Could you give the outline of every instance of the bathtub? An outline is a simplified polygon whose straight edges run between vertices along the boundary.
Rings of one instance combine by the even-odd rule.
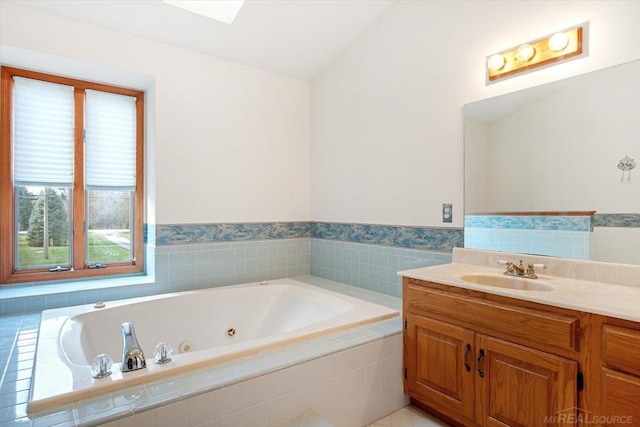
[[[68,403],[241,357],[246,355],[336,331],[397,316],[398,312],[392,309],[289,279],[269,281],[198,291],[169,294],[107,303],[104,308],[95,308],[93,304],[43,311],[34,367],[28,412],[45,411]],[[121,373],[122,338],[119,326],[126,321],[133,322],[138,340],[147,359],[147,368],[132,372]],[[92,379],[91,363],[95,355],[107,353],[114,359],[112,374],[106,378]],[[154,364],[154,348],[159,341],[168,342],[174,349],[171,362],[164,364]]]

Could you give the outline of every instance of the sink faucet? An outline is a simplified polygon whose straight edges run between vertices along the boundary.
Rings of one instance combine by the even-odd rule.
[[[525,269],[523,265],[523,261],[521,259],[519,265],[517,265],[512,262],[507,262],[506,265],[506,270],[504,274],[506,275],[515,276],[523,276],[525,273]]]
[[[506,265],[506,270],[504,273],[504,275],[533,279],[537,279],[538,277],[535,272],[535,268],[540,268],[545,269],[547,266],[544,264],[528,264],[526,268],[524,267],[522,259],[519,261],[519,265],[517,265],[512,262],[504,260],[499,260],[498,264],[502,265]]]
[[[144,355],[137,340],[132,322],[124,322],[121,326],[124,344],[123,347],[122,366],[121,368],[122,372],[127,372],[145,368],[146,367],[146,363]]]

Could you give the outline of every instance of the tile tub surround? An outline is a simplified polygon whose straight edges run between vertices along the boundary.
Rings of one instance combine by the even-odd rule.
[[[308,238],[296,238],[296,239],[262,240],[243,242],[210,243],[194,245],[170,245],[156,247],[156,282],[160,289],[159,293],[200,289],[266,280],[270,280],[310,274],[310,251]]]
[[[402,248],[311,238],[311,275],[317,276],[400,298],[402,291],[402,279],[396,275],[399,270],[443,264],[451,262],[451,254]]]
[[[0,286],[0,315],[29,312],[104,301],[111,301],[167,293],[210,288],[221,286],[304,275],[310,274],[309,238],[304,238],[291,239],[265,240],[256,241],[211,243],[188,245],[173,245],[159,246],[155,248],[155,283],[143,276],[105,279],[82,283],[56,283]]]
[[[106,423],[110,426],[225,426],[229,425],[256,426],[277,424],[313,410],[336,425],[361,426],[374,421],[406,405],[408,400],[402,391],[402,339],[400,318],[395,318],[261,353],[179,376],[66,406],[53,413],[36,415],[33,420],[26,417],[26,397],[28,393],[33,353],[12,345],[1,355],[11,362],[25,357],[21,370],[26,378],[3,383],[1,426],[97,425]],[[401,309],[401,299],[310,276],[298,280],[396,309]],[[23,314],[2,317],[2,341],[14,341],[20,334],[22,325],[27,333],[37,333],[39,314]]]
[[[67,283],[24,286],[3,285],[0,289],[0,315],[40,311],[53,308],[176,292],[186,291],[311,274],[317,276],[393,296],[400,297],[402,286],[395,272],[411,268],[451,262],[451,254],[387,246],[319,239],[291,239],[187,245],[168,245],[155,248],[156,270],[155,283],[143,283],[97,288],[74,289],[72,284]],[[108,282],[95,282],[96,288]],[[128,279],[109,279],[122,282]]]
[[[149,236],[156,236],[157,246],[147,245],[152,256],[148,256],[148,268],[155,273],[155,277],[123,277],[80,282],[56,282],[0,286],[0,315],[29,312],[102,301],[108,301],[267,280],[311,274],[310,239],[355,244],[359,251],[366,252],[376,246],[389,248],[389,262],[382,266],[372,263],[367,270],[362,259],[358,258],[358,264],[333,271],[331,256],[315,261],[317,275],[399,297],[400,284],[390,271],[421,265],[430,265],[434,262],[450,262],[451,247],[462,246],[463,235],[462,229],[362,224],[311,222],[272,222],[268,223],[230,223],[163,225],[148,225]],[[365,283],[365,278],[371,279],[372,284]],[[386,268],[384,278],[382,268]]]

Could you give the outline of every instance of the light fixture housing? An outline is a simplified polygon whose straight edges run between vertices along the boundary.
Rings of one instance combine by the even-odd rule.
[[[487,79],[488,83],[521,72],[580,55],[583,51],[583,40],[584,26],[581,25],[546,36],[537,40],[521,44],[516,47],[490,55],[486,59]],[[500,66],[498,57],[503,57],[504,63]]]

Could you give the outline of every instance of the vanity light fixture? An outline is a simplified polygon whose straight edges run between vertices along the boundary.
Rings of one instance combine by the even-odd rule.
[[[533,41],[522,44],[517,47],[488,56],[486,61],[487,67],[487,76],[489,82],[537,67],[543,66],[579,55],[583,52],[583,26],[577,26]]]

